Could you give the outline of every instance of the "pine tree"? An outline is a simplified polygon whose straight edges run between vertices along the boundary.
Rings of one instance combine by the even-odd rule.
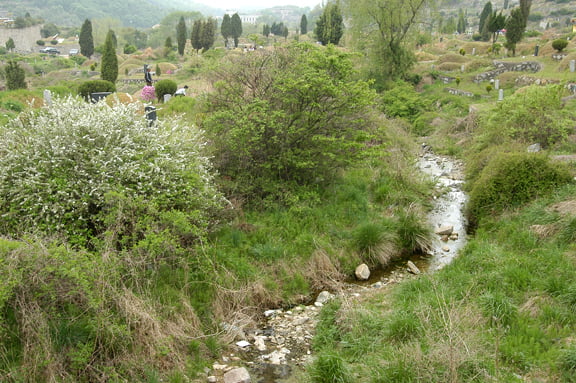
[[[337,45],[342,37],[344,29],[343,18],[338,3],[328,3],[324,9],[322,14],[316,23],[316,27],[314,31],[317,38],[323,45],[332,44]]]
[[[181,16],[176,28],[177,41],[177,45],[178,53],[182,56],[183,56],[185,48],[187,37],[187,30],[185,21],[183,16]]]
[[[239,38],[242,34],[243,30],[242,29],[242,22],[237,12],[231,18],[231,36],[234,40],[234,46],[238,48],[238,44]]]
[[[225,14],[222,21],[221,28],[221,35],[223,36],[225,43],[225,47],[228,47],[228,39],[232,36],[231,25],[231,18],[229,14]]]
[[[94,51],[94,44],[92,30],[92,24],[90,20],[86,19],[81,28],[79,37],[80,53],[85,57],[89,58],[93,55]]]
[[[305,14],[303,14],[301,18],[300,25],[300,34],[304,35],[307,34],[308,30],[308,23],[307,18]]]
[[[114,33],[112,30],[109,30],[104,44],[104,48],[102,56],[101,71],[101,79],[109,81],[115,83],[118,77],[118,61],[114,45],[114,41],[113,37]]]
[[[484,33],[486,20],[491,16],[492,12],[492,4],[489,0],[485,5],[480,15],[479,20],[479,27],[478,31],[480,34]]]

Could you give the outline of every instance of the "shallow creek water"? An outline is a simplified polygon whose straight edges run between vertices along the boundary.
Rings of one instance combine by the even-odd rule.
[[[248,368],[252,383],[282,383],[295,382],[294,370],[302,369],[312,359],[311,344],[318,314],[322,306],[318,298],[314,304],[296,307],[291,310],[276,309],[265,311],[265,321],[254,328],[241,330],[243,340],[236,342],[237,351],[223,359],[223,369],[225,364],[242,364]],[[345,299],[354,299],[366,291],[375,289],[399,282],[408,276],[406,264],[409,259],[423,272],[433,272],[450,263],[457,255],[459,250],[465,245],[467,221],[464,215],[464,208],[467,198],[463,190],[462,164],[453,159],[436,155],[430,152],[424,152],[420,157],[417,164],[422,173],[431,177],[435,180],[438,190],[433,209],[428,216],[428,221],[433,228],[453,226],[453,234],[451,239],[436,237],[429,255],[415,255],[397,262],[385,269],[372,271],[369,281],[349,281],[338,294]],[[219,377],[215,377],[217,382],[224,381]]]

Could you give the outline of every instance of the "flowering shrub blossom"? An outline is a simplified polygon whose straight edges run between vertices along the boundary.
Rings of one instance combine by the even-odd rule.
[[[209,161],[203,154],[205,142],[202,131],[193,126],[184,126],[178,118],[159,120],[151,127],[143,115],[141,104],[119,104],[112,107],[104,103],[92,104],[70,97],[65,99],[56,99],[51,107],[25,112],[1,129],[0,144],[0,233],[10,235],[37,229],[50,233],[62,233],[70,237],[88,238],[104,232],[104,209],[110,209],[110,194],[121,196],[123,201],[141,201],[159,211],[178,211],[184,213],[200,233],[207,228],[213,212],[218,210],[223,200],[214,186]]]
[[[143,101],[150,102],[154,100],[156,96],[155,93],[155,87],[153,86],[147,86],[149,85],[143,87],[141,94],[141,97]]]

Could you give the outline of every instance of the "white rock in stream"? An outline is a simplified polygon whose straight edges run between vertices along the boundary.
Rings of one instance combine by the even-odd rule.
[[[263,336],[254,336],[254,344],[257,350],[260,351],[266,351],[267,347],[266,346],[265,341],[267,337]]]
[[[441,235],[441,236],[445,235],[450,236],[452,233],[454,229],[455,228],[451,225],[446,225],[448,226],[442,226],[436,229],[435,232],[437,235]]]
[[[318,296],[315,302],[315,304],[318,303],[322,305],[324,304],[333,298],[334,298],[334,295],[327,291],[322,291]]]
[[[231,370],[224,374],[224,383],[251,383],[251,378],[246,368],[242,367],[243,368],[236,368],[232,370]]]
[[[369,267],[365,264],[364,263],[360,265],[355,269],[355,275],[358,280],[368,280],[370,276],[370,271]]]

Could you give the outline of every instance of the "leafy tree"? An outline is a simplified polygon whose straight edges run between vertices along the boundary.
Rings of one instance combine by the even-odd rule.
[[[510,15],[506,21],[506,45],[509,50],[511,50],[513,56],[515,56],[517,43],[520,42],[523,37],[526,26],[524,17],[521,8],[515,8],[510,11]]]
[[[263,27],[262,35],[268,38],[271,32],[271,30],[270,25],[266,24],[264,24]]]
[[[317,20],[314,32],[317,38],[323,45],[332,44],[337,45],[342,37],[344,30],[343,18],[341,12],[340,7],[337,3],[329,2],[325,7],[323,12],[319,19]]]
[[[103,55],[102,53],[101,68],[101,79],[115,83],[118,77],[118,60],[115,47],[113,38],[114,32],[110,29],[105,40]]]
[[[478,31],[481,35],[483,33],[485,24],[487,19],[492,15],[493,9],[492,4],[489,0],[485,5],[480,15],[479,20],[479,24]]]
[[[24,69],[20,67],[16,61],[10,60],[7,65],[4,69],[6,80],[6,85],[9,90],[22,89],[26,89],[27,87],[25,80],[25,73]]]
[[[177,42],[177,47],[178,53],[179,53],[181,57],[184,53],[187,37],[187,30],[185,21],[183,16],[181,16],[176,28]]]
[[[41,35],[43,38],[47,38],[53,36],[60,33],[59,29],[55,24],[51,23],[47,23],[46,25],[45,23],[41,30]]]
[[[368,61],[367,69],[370,77],[375,79],[377,88],[384,88],[389,83],[404,76],[410,71],[416,59],[408,45],[412,37],[411,33],[417,34],[415,28],[423,17],[429,3],[427,0],[343,0],[346,12],[350,19],[350,25],[354,44],[365,53]]]
[[[289,34],[289,30],[287,26],[284,26],[284,28],[282,32],[282,36],[285,37],[286,40]]]
[[[173,50],[173,46],[171,37],[167,37],[165,41],[164,46],[166,53],[167,53]]]
[[[308,22],[307,18],[305,14],[303,14],[300,21],[300,33],[303,35],[307,34],[308,30]]]
[[[94,43],[92,31],[92,24],[90,20],[86,19],[81,28],[79,39],[80,50],[81,54],[88,58],[92,56],[94,52]]]
[[[238,14],[236,12],[231,18],[231,37],[233,38],[235,47],[238,47],[238,44],[239,38],[242,34],[243,30],[242,29],[242,22]]]
[[[252,54],[231,57],[215,73],[215,93],[210,96],[210,109],[203,126],[214,144],[216,165],[222,175],[234,181],[228,192],[250,198],[288,199],[290,189],[329,181],[336,177],[340,168],[355,163],[368,154],[366,146],[370,127],[369,111],[375,100],[375,95],[366,82],[356,80],[350,55],[331,46],[325,49],[309,43],[293,43],[273,51],[259,50]]]
[[[494,11],[488,20],[487,23],[488,32],[490,32],[492,36],[492,44],[495,45],[499,35],[499,31],[506,27],[506,18],[501,12],[497,14],[497,11]]]
[[[5,46],[7,50],[7,51],[11,51],[15,49],[15,45],[14,41],[11,36],[7,41],[6,40]]]
[[[232,35],[232,33],[231,18],[229,14],[225,14],[222,21],[221,26],[221,35],[223,36],[225,44],[225,47],[228,47],[228,40]]]

